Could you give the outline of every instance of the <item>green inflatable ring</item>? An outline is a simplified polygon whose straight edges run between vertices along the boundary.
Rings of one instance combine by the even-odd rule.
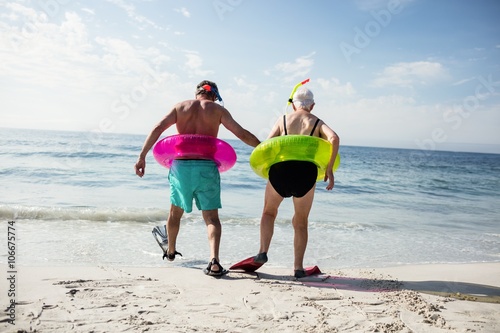
[[[269,169],[272,165],[280,162],[293,160],[300,161],[308,161],[317,165],[318,169],[318,175],[317,180],[323,180],[332,152],[332,145],[328,141],[318,137],[302,135],[285,135],[271,138],[260,143],[251,153],[249,162],[251,167],[256,174],[267,179],[269,175]],[[334,163],[333,169],[334,173],[340,165],[340,154],[338,154]]]

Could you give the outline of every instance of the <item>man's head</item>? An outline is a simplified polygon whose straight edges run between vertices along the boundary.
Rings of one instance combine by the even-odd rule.
[[[300,87],[294,94],[292,98],[293,105],[297,108],[301,108],[310,111],[315,103],[314,100],[314,96],[312,92],[308,89],[304,87]]]
[[[195,96],[201,95],[205,95],[206,96],[212,100],[217,100],[222,101],[222,99],[218,91],[218,88],[215,82],[210,81],[206,80],[204,80],[198,84],[196,88],[196,91]]]

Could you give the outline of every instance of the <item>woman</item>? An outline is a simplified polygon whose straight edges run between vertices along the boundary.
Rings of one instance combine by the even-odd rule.
[[[305,277],[306,273],[303,266],[303,261],[308,239],[308,218],[313,202],[317,176],[317,167],[314,163],[305,161],[285,161],[273,164],[269,170],[269,180],[266,186],[264,206],[261,219],[260,230],[260,245],[259,254],[254,257],[254,262],[260,265],[268,261],[267,256],[274,230],[274,223],[281,203],[285,197],[293,197],[294,213],[292,220],[294,231],[294,276],[298,278]],[[331,143],[333,148],[327,168],[324,180],[328,181],[327,190],[332,190],[334,186],[333,166],[339,149],[339,137],[328,125],[311,113],[315,105],[313,93],[309,89],[302,87],[294,93],[292,100],[293,113],[285,115],[276,122],[268,138],[285,135],[306,135],[319,137],[325,139]]]

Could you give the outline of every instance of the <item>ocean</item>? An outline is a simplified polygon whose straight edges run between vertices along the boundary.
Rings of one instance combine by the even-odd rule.
[[[172,265],[192,267],[205,266],[209,255],[206,227],[197,208],[183,217],[177,247],[183,255],[171,263],[162,260],[161,251],[151,233],[152,228],[165,222],[169,207],[168,170],[156,163],[150,151],[147,160],[146,175],[141,179],[135,175],[134,165],[147,133],[139,135],[9,129],[0,130],[0,172],[2,181],[0,195],[0,236],[0,264],[6,264],[9,259],[7,235],[15,235],[15,260],[17,265],[65,266],[70,265],[107,265],[149,267]],[[326,183],[318,182],[309,222],[309,241],[304,262],[305,266],[317,265],[321,268],[371,268],[410,264],[500,262],[500,154],[491,154],[341,146],[341,164],[335,175],[336,181],[333,191],[325,190]],[[238,161],[232,169],[221,174],[223,207],[219,212],[222,224],[221,262],[224,267],[257,253],[259,246],[259,225],[266,181],[254,174],[249,165],[249,158],[252,148],[235,139],[227,139],[237,153]],[[280,208],[267,266],[293,269],[293,230],[291,224],[293,209],[291,199],[286,199]]]

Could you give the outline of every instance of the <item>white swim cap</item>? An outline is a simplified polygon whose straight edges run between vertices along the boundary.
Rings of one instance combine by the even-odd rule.
[[[314,104],[314,96],[312,92],[308,89],[304,87],[300,87],[294,94],[292,100],[293,104],[297,107],[300,107],[309,110],[312,104]]]

